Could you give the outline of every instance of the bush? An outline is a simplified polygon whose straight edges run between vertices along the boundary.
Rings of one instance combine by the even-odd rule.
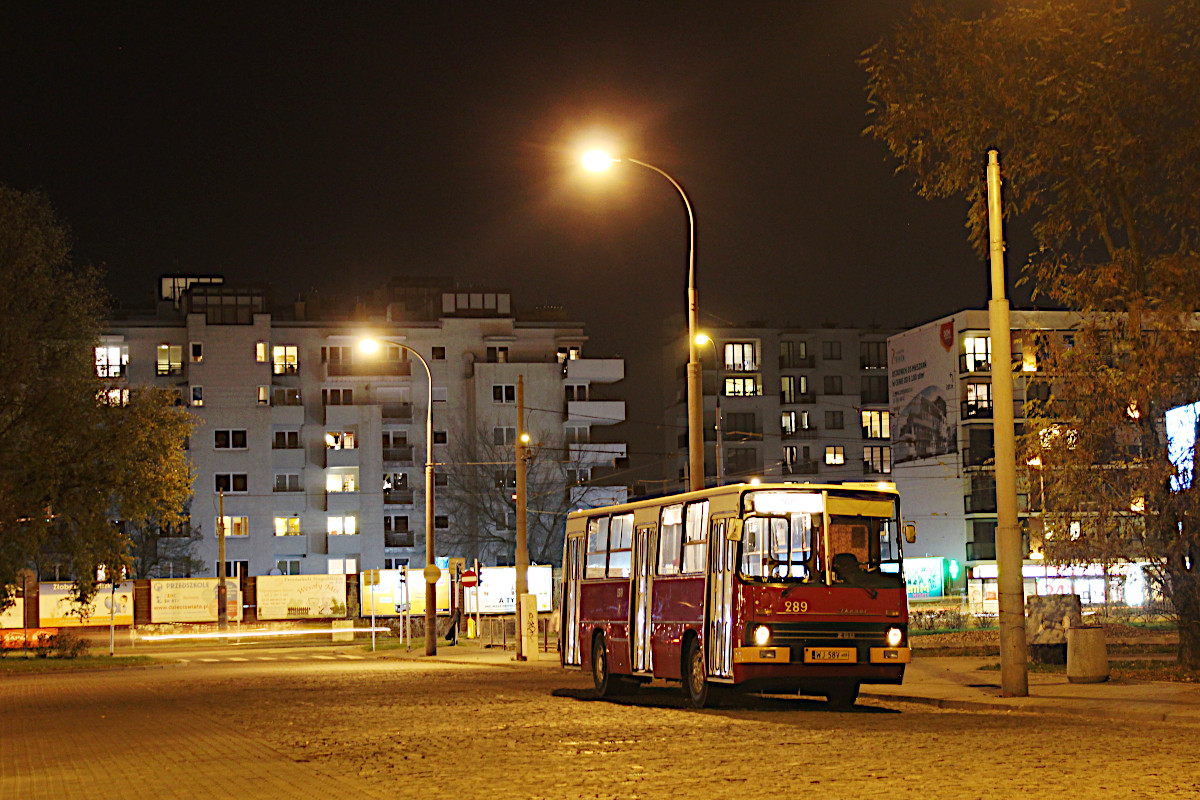
[[[39,638],[35,646],[35,652],[38,657],[44,658],[53,653],[54,657],[72,659],[85,655],[90,647],[90,642],[74,633],[69,631],[61,631],[57,634],[52,636],[43,636]]]

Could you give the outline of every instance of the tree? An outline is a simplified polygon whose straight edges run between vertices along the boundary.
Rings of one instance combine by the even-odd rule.
[[[190,577],[193,572],[203,572],[206,563],[194,556],[194,548],[203,540],[202,526],[193,525],[186,509],[179,522],[171,523],[156,519],[140,523],[125,523],[125,533],[130,542],[131,571],[133,578]]]
[[[119,379],[98,377],[94,356],[105,305],[97,272],[71,267],[69,234],[43,196],[0,187],[0,267],[5,277],[0,283],[0,378],[0,608],[12,604],[11,590],[17,571],[27,567],[44,570],[53,563],[75,580],[79,598],[92,595],[97,568],[103,564],[111,575],[129,567],[129,540],[113,522],[119,519],[141,524],[155,519],[167,524],[176,521],[190,490],[190,470],[183,447],[191,424],[184,409],[176,408],[166,391],[126,388]]]
[[[453,524],[449,531],[439,534],[439,549],[469,558],[512,558],[515,552],[516,532],[515,501],[515,447],[513,443],[497,443],[493,429],[480,428],[474,436],[459,437],[446,464],[438,469],[447,475],[448,485],[444,491]],[[536,444],[529,446],[527,466],[527,544],[531,563],[558,565],[561,561],[566,514],[572,509],[568,476],[573,470],[561,458],[566,449],[560,434],[556,440],[545,432],[531,431],[531,437]]]
[[[985,151],[998,147],[1006,173],[1006,213],[1027,221],[1038,245],[1024,269],[1035,295],[1080,313],[1078,329],[1050,350],[1046,368],[1053,390],[1051,402],[1027,407],[1026,460],[1039,464],[1036,479],[1044,484],[1047,555],[1065,562],[1144,557],[1158,566],[1180,624],[1180,663],[1200,670],[1200,524],[1197,491],[1172,483],[1180,468],[1171,460],[1162,420],[1168,409],[1200,398],[1200,363],[1195,312],[1200,309],[1200,139],[1195,132],[1200,121],[1200,2],[1113,2],[1103,6],[1083,0],[1013,0],[971,19],[940,8],[919,7],[896,31],[864,54],[871,105],[867,134],[885,143],[924,197],[966,197],[970,237],[983,254],[987,238]]]

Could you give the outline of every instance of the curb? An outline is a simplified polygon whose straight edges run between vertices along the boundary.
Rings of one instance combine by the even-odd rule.
[[[1119,714],[1107,709],[1067,707],[1037,703],[1022,707],[1011,706],[1000,702],[994,702],[867,692],[860,696],[888,702],[902,702],[919,704],[950,710],[997,712],[1117,719],[1150,722],[1172,722],[1181,724],[1200,725],[1200,718],[1190,715],[1182,715],[1165,712],[1149,712],[1121,710]]]

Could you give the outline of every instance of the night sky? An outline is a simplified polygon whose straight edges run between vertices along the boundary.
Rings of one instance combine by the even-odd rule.
[[[75,232],[77,261],[105,266],[113,294],[125,305],[148,305],[161,272],[221,273],[230,282],[270,282],[279,301],[311,288],[334,294],[364,294],[393,275],[448,275],[464,283],[512,288],[518,307],[555,303],[588,326],[588,355],[627,357],[632,440],[662,419],[657,398],[663,318],[685,310],[687,217],[671,184],[646,169],[624,164],[598,176],[576,166],[584,141],[605,137],[616,151],[653,163],[684,184],[696,212],[698,289],[702,325],[747,322],[907,326],[986,301],[986,266],[965,241],[965,202],[920,200],[881,145],[860,135],[866,121],[865,75],[855,59],[893,25],[907,6],[893,0],[794,2],[320,3],[6,3],[0,11],[0,182],[22,190],[43,189]]]

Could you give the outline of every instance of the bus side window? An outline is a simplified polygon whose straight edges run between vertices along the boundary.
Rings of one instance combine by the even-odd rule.
[[[608,539],[609,517],[604,517],[589,519],[587,527],[587,549],[585,569],[585,578],[604,578],[608,552]]]
[[[682,569],[683,573],[698,573],[705,571],[706,561],[706,545],[708,537],[709,511],[709,505],[708,500],[688,505],[686,509],[686,519],[683,550]]]
[[[628,577],[630,572],[632,550],[633,528],[633,514],[626,514],[613,517],[611,523],[608,568],[608,577]]]
[[[680,573],[683,526],[683,504],[678,504],[664,507],[661,512],[660,539],[658,554],[657,575],[674,575]]]

